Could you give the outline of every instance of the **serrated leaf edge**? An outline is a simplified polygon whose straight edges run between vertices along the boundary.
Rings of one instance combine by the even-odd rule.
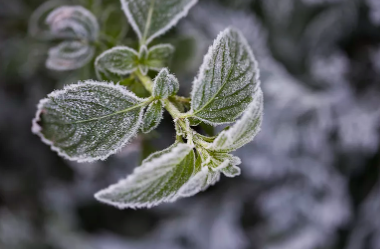
[[[253,62],[254,68],[256,71],[255,77],[257,84],[255,87],[254,92],[259,88],[261,84],[259,74],[260,76],[260,72],[257,61],[246,39],[241,32],[237,29],[233,27],[228,27],[220,33],[209,48],[207,53],[205,55],[201,66],[196,77],[193,82],[191,95],[191,99],[194,99],[195,91],[196,87],[201,84],[201,79],[205,77],[204,73],[209,63],[212,58],[212,54],[214,49],[220,42],[223,37],[228,33],[232,31],[236,32],[241,40],[243,44],[247,49],[250,58]],[[221,122],[215,123],[197,116],[197,118],[205,123],[215,126],[225,124],[230,124],[235,122]],[[203,110],[201,109],[194,112],[192,105],[191,109],[188,113],[188,116],[195,116],[196,112]],[[238,118],[243,112],[242,113],[235,118]]]
[[[179,20],[187,15],[189,11],[198,1],[199,0],[191,0],[186,6],[183,11],[179,13],[164,27],[158,31],[154,34],[153,33],[150,37],[146,37],[146,41],[145,44],[147,45],[155,38],[165,33],[171,28],[177,24]],[[134,19],[132,14],[129,9],[129,2],[128,4],[126,0],[121,0],[122,9],[127,17],[129,22],[140,40],[143,38],[143,34],[140,31]]]
[[[107,87],[118,90],[124,94],[131,97],[135,98],[143,103],[144,99],[138,97],[132,92],[131,92],[124,87],[120,85],[116,85],[111,83],[94,81],[92,80],[85,80],[87,81],[80,82],[76,84],[66,85],[63,89],[54,91],[49,94],[47,98],[41,99],[37,107],[37,111],[35,117],[32,121],[32,127],[31,129],[33,133],[39,136],[42,142],[50,146],[53,151],[57,152],[59,156],[71,161],[84,162],[92,162],[98,160],[103,160],[107,159],[110,155],[114,154],[121,150],[124,146],[136,136],[139,128],[142,122],[143,114],[143,108],[141,108],[138,121],[139,125],[135,128],[133,132],[136,135],[126,138],[119,148],[111,151],[106,155],[92,158],[72,157],[68,155],[58,147],[54,146],[53,142],[46,138],[42,133],[42,127],[38,123],[41,119],[41,115],[43,111],[44,104],[50,100],[49,98],[58,96],[58,95],[66,93],[69,90],[75,89],[81,86],[86,85],[95,85]]]
[[[176,158],[181,151],[181,150],[185,150],[184,155],[185,153],[184,159],[194,147],[188,144],[179,143],[168,153],[161,156],[145,163],[145,166],[144,163],[140,166],[135,168],[133,173],[127,176],[127,178],[121,180],[115,184],[111,185],[108,187],[95,193],[94,197],[99,201],[110,205],[115,206],[120,209],[131,208],[149,208],[157,205],[163,202],[172,202],[176,200],[178,191],[171,196],[167,197],[163,200],[153,202],[146,204],[132,203],[124,204],[108,200],[101,197],[101,195],[114,192],[116,188],[125,183],[133,182],[135,177],[135,173],[141,171],[146,171],[150,169],[154,169],[158,165],[163,162],[171,159],[169,158]]]

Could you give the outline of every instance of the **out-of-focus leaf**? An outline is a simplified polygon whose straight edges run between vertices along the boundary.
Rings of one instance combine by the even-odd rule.
[[[131,175],[117,183],[95,194],[95,196],[99,201],[121,208],[138,208],[155,206],[163,202],[170,202],[175,200],[178,191],[190,178],[194,170],[194,165],[195,159],[193,147],[182,143],[178,143],[163,152],[156,153],[151,157],[144,161],[140,167],[137,167]]]

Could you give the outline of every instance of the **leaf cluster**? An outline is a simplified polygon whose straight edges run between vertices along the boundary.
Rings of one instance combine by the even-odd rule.
[[[122,8],[139,40],[138,49],[126,46],[115,46],[99,54],[94,63],[99,81],[88,80],[67,86],[63,89],[52,92],[44,99],[40,101],[36,115],[33,121],[32,131],[61,156],[69,160],[88,162],[105,159],[119,150],[141,131],[147,134],[157,127],[162,119],[164,110],[168,111],[172,117],[177,136],[175,143],[167,149],[151,154],[131,175],[117,183],[95,194],[96,199],[120,208],[135,208],[155,206],[163,202],[171,202],[183,197],[191,196],[216,183],[222,174],[228,177],[240,175],[240,159],[231,153],[254,139],[261,127],[263,107],[263,94],[260,87],[258,66],[250,48],[242,34],[234,28],[228,28],[219,34],[205,56],[198,74],[193,83],[191,98],[187,98],[176,95],[179,89],[179,81],[166,67],[175,47],[169,44],[149,45],[153,40],[163,34],[185,16],[197,0],[121,0]],[[101,42],[98,19],[88,10],[80,6],[63,6],[53,10],[46,18],[46,23],[50,29],[49,35],[65,39],[60,44],[50,50],[46,67],[57,70],[69,70],[80,67],[89,62],[95,53],[95,47]],[[198,133],[192,128],[202,122],[213,125],[232,124],[216,136],[210,137]],[[141,98],[121,84],[107,83],[106,81],[122,82],[130,78],[138,80],[149,94],[147,98]],[[157,75],[153,80],[148,75],[149,70],[158,71]]]

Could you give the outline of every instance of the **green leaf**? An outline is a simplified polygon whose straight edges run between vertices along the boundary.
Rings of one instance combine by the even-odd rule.
[[[148,56],[146,61],[146,65],[151,69],[156,71],[160,71],[162,68],[167,67],[173,54],[175,50],[173,46],[169,44],[160,44],[155,46],[154,46],[149,49]]]
[[[210,169],[207,167],[202,167],[202,169],[190,178],[188,182],[187,182],[180,188],[176,197],[177,199],[183,197],[189,197],[194,195],[200,192],[205,190],[210,186],[214,185],[220,178],[220,172],[215,172]]]
[[[103,74],[107,77],[112,77],[111,74],[115,74],[124,76],[133,72],[137,69],[138,65],[138,60],[139,54],[133,49],[128,47],[122,46],[117,46],[104,52],[96,58],[95,64],[96,70],[99,78],[101,78],[101,74]]]
[[[192,95],[192,107],[191,114],[205,122],[215,125],[233,122],[246,108],[252,100],[252,96],[259,86],[259,72],[257,67],[257,63],[244,37],[236,30],[232,28],[228,28],[219,35],[210,48],[205,57],[198,76],[194,81]]]
[[[160,100],[156,100],[149,105],[145,113],[143,120],[142,130],[144,133],[148,133],[153,130],[156,129],[163,117],[163,106],[161,101]]]
[[[84,43],[77,41],[64,41],[55,47],[51,48],[48,54],[48,58],[46,62],[46,67],[49,69],[60,71],[72,70],[80,68],[89,62],[92,58],[94,54],[94,48]]]
[[[236,150],[241,147],[253,140],[260,130],[263,117],[263,94],[260,88],[256,93],[252,102],[244,113],[240,120],[239,120],[231,127],[227,130],[222,131],[217,137],[214,141],[207,149],[215,151],[224,152],[230,152]]]
[[[142,44],[148,44],[155,38],[163,34],[178,22],[182,17],[186,16],[191,7],[196,4],[197,0],[121,0],[122,7],[130,23],[137,34]]]
[[[179,84],[177,79],[174,75],[170,74],[167,68],[163,68],[165,69],[162,69],[154,80],[153,95],[155,97],[163,98],[164,99],[176,94],[178,92],[179,88]]]
[[[57,151],[57,153],[67,159],[82,162],[88,162],[100,159],[103,160],[120,150],[130,139],[136,135],[142,121],[143,111],[144,107],[147,103],[130,92],[123,87],[116,85],[88,80],[82,83],[70,85],[61,90],[54,91],[46,98],[40,101],[35,119],[33,121],[32,131],[41,137],[43,142],[51,146],[52,150]]]
[[[193,148],[188,144],[178,143],[153,157],[144,160],[143,164],[135,169],[133,173],[126,178],[111,186],[95,194],[95,198],[102,202],[115,206],[121,209],[126,208],[138,208],[155,206],[163,202],[171,202],[176,199],[178,190],[189,180],[194,170],[194,166],[195,158]]]

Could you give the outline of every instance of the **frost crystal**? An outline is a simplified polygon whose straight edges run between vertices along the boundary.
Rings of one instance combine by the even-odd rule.
[[[101,82],[94,82],[89,80],[82,83],[70,85],[61,90],[55,91],[48,95],[48,98],[41,100],[38,106],[38,110],[34,120],[32,129],[34,133],[40,136],[44,142],[60,155],[67,159],[81,162],[105,159],[110,155],[115,153],[129,141],[137,132],[141,124],[143,111],[144,101],[123,87]]]
[[[177,93],[179,89],[179,84],[177,78],[173,75],[169,73],[168,69],[165,68],[161,70],[157,76],[154,81],[153,94],[154,97],[167,98]]]
[[[99,78],[101,78],[101,74],[103,74],[110,78],[110,73],[121,75],[126,75],[131,73],[137,69],[138,65],[138,60],[139,54],[133,49],[128,47],[122,46],[118,46],[108,50],[99,55],[96,60],[95,63],[96,70]]]
[[[260,85],[259,78],[259,72],[257,67],[257,63],[244,37],[236,29],[228,28],[219,35],[210,48],[205,57],[198,76],[193,83],[192,100],[192,114],[203,121],[214,125],[233,122],[245,109],[252,100],[253,95]]]
[[[49,50],[49,56],[46,64],[47,68],[60,71],[77,69],[89,62],[93,56],[94,52],[94,47],[89,44],[97,39],[99,31],[99,27],[96,19],[91,12],[80,6],[62,6],[51,12],[46,19],[46,24],[48,24],[50,28],[51,37],[59,38],[74,39],[74,41],[65,41]]]
[[[94,48],[83,43],[78,41],[64,41],[55,47],[51,48],[48,54],[48,58],[46,62],[46,67],[50,69],[61,71],[66,70],[71,70],[79,68],[88,63],[92,58],[94,54]]]
[[[216,151],[226,152],[230,152],[238,149],[254,139],[254,138],[260,130],[261,125],[262,121],[263,105],[263,94],[260,88],[255,95],[253,102],[249,105],[247,109],[244,113],[241,119],[236,122],[232,127],[227,130],[221,132],[214,141],[208,148],[208,149]]]
[[[163,105],[161,101],[160,100],[156,100],[149,105],[145,113],[143,120],[142,130],[144,133],[148,133],[153,130],[156,129],[163,117]]]
[[[96,19],[91,12],[84,8],[80,6],[63,6],[56,9],[50,13],[45,22],[50,26],[51,33],[56,37],[65,38],[76,38],[90,41],[94,41],[97,39],[99,31],[99,27]]]
[[[147,44],[157,37],[163,34],[178,22],[182,17],[186,16],[191,7],[196,4],[197,0],[121,0],[122,7],[130,23],[137,34],[140,40]]]
[[[97,193],[95,196],[98,200],[120,208],[133,208],[150,207],[155,206],[163,202],[170,202],[175,200],[178,191],[190,178],[194,170],[194,166],[195,156],[192,147],[186,144],[178,143],[159,153],[147,160],[145,160],[141,166],[136,168],[133,173],[125,179]]]

